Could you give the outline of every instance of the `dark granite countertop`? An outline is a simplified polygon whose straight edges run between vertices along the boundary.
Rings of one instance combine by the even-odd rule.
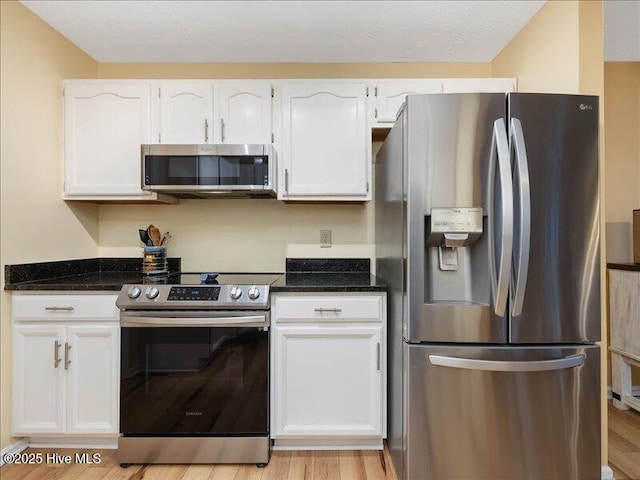
[[[12,291],[119,291],[124,284],[157,283],[140,273],[142,258],[97,258],[14,265],[5,265],[5,290]],[[386,291],[386,285],[369,273],[369,259],[287,259],[287,273],[281,275],[271,286],[271,292],[353,292]],[[169,258],[169,270],[174,273],[160,283],[179,283],[180,258]]]
[[[123,284],[132,283],[140,284],[149,282],[141,272],[142,258],[95,258],[11,265],[5,265],[5,284],[4,289],[10,291],[112,291],[119,291]],[[181,258],[168,258],[168,267],[171,272],[180,272]]]
[[[607,263],[607,268],[611,269],[620,270],[636,271],[640,271],[640,263]]]

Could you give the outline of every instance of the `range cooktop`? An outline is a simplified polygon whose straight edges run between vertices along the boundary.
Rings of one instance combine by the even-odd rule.
[[[123,286],[116,302],[119,309],[126,310],[192,309],[269,309],[269,286],[280,278],[282,274],[258,273],[182,273],[163,277],[148,277],[143,284],[129,284]]]

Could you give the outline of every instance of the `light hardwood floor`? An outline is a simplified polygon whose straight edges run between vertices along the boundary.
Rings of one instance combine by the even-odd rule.
[[[0,480],[51,480],[55,479],[74,480],[239,480],[396,480],[387,452],[369,451],[325,451],[273,452],[270,462],[264,469],[251,465],[134,465],[124,469],[119,466],[115,450],[30,449],[24,452],[34,453],[38,452],[47,453],[56,452],[62,455],[72,455],[76,452],[101,453],[100,464],[89,465],[72,463],[68,465],[55,464],[41,465],[5,465],[0,470]],[[609,450],[610,464],[616,480],[640,480],[640,413],[631,410],[622,412],[609,404]]]
[[[116,450],[27,449],[29,453],[39,452],[48,453],[55,452],[68,455],[80,451],[101,454],[101,463],[93,465],[72,464],[68,465],[6,465],[0,468],[0,479],[5,480],[41,480],[58,479],[71,480],[75,479],[106,480],[235,480],[397,480],[390,465],[386,455],[379,451],[325,451],[273,452],[270,463],[264,468],[259,468],[254,465],[135,465],[122,469],[117,462]]]
[[[608,413],[608,426],[609,464],[613,470],[615,480],[636,480],[640,479],[640,413],[633,410],[621,411],[612,406],[609,400]]]

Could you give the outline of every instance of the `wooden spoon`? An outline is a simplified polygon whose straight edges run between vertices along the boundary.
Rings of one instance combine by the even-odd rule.
[[[149,235],[151,239],[154,246],[160,246],[161,238],[161,237],[159,229],[152,225],[150,225],[148,229]]]

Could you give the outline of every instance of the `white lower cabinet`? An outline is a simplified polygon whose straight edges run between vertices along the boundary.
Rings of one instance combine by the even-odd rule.
[[[58,304],[64,304],[65,310],[59,310],[58,317],[44,321],[33,316],[27,321],[21,321],[14,316],[13,333],[13,435],[38,436],[56,434],[113,435],[119,432],[119,327],[116,317],[104,322],[104,312],[96,310],[96,317],[101,321],[78,321],[73,318],[75,306],[86,305],[88,296],[65,296]],[[14,311],[18,312],[33,299],[38,303],[38,296],[18,296],[13,299]],[[105,297],[94,296],[104,302]],[[116,296],[112,296],[114,310]]]
[[[317,294],[300,296],[274,295],[272,302],[272,396],[271,435],[275,440],[275,447],[294,448],[343,448],[358,447],[381,448],[385,433],[386,401],[386,375],[384,295],[361,295],[353,294],[342,296]],[[359,312],[351,307],[359,304],[366,307]],[[366,308],[368,303],[380,308]],[[299,312],[298,316],[290,316],[291,312]]]

